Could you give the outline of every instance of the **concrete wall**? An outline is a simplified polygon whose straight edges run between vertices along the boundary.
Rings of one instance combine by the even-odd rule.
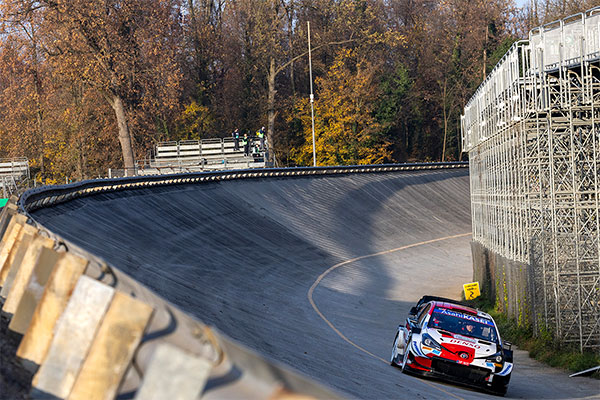
[[[473,280],[479,282],[483,297],[495,303],[497,307],[510,317],[514,319],[521,325],[531,324],[532,320],[532,285],[530,270],[530,265],[507,259],[488,249],[479,242],[473,241],[471,247],[473,262]]]

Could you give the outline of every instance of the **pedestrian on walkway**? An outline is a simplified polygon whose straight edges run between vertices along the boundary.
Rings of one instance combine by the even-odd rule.
[[[236,128],[232,134],[232,136],[234,140],[234,151],[239,151],[239,141],[240,137],[238,128]]]
[[[244,155],[247,156],[249,155],[250,142],[250,138],[249,138],[247,133],[245,133],[242,139],[242,144],[244,148]]]
[[[256,134],[259,139],[260,143],[260,150],[261,152],[264,151],[265,135],[265,128],[264,126],[259,130],[257,132],[257,134]]]

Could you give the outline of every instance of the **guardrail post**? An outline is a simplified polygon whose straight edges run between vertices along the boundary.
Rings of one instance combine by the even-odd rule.
[[[202,392],[212,368],[212,361],[194,356],[172,345],[166,343],[157,346],[153,354],[142,384],[135,397],[136,400],[160,400],[165,399],[194,400],[198,398]]]
[[[44,248],[52,248],[54,244],[54,240],[36,235],[29,246],[25,254],[21,263],[18,267],[11,285],[10,286],[6,285],[8,291],[4,305],[3,303],[2,311],[12,316],[15,312],[24,293],[28,282],[32,275],[33,271]]]
[[[35,364],[40,365],[44,359],[48,351],[58,319],[66,307],[77,282],[86,269],[88,261],[66,252],[58,261],[49,277],[43,294],[33,293],[34,298],[40,295],[40,299],[32,316],[31,321],[17,351],[17,356],[24,360],[27,367],[31,367]]]
[[[153,307],[120,292],[116,292],[100,326],[68,399],[80,399],[84,400],[99,399],[111,400],[115,397],[120,383],[140,342],[153,311]]]
[[[47,398],[53,396],[65,399],[71,391],[100,324],[115,293],[114,289],[98,281],[84,275],[79,280],[63,314],[57,324],[54,336],[47,354],[33,380],[30,398]]]

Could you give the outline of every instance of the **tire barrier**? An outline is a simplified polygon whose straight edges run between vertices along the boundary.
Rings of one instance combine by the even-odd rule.
[[[22,337],[16,355],[23,365],[34,374],[30,398],[111,399],[116,397],[142,399],[246,398],[250,399],[323,398],[339,398],[337,394],[289,369],[263,358],[204,324],[185,314],[124,273],[83,249],[65,240],[32,220],[27,212],[43,207],[49,207],[74,198],[112,191],[119,191],[148,187],[232,180],[362,173],[407,171],[420,169],[461,168],[468,167],[466,163],[369,166],[249,170],[113,179],[89,181],[63,186],[41,188],[26,192],[19,200],[13,198],[0,215],[0,297],[3,301],[2,312],[10,318],[9,329]]]

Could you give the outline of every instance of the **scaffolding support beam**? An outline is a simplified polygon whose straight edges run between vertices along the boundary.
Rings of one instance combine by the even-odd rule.
[[[550,331],[562,342],[575,344],[580,349],[600,349],[600,216],[599,212],[600,126],[600,7],[531,30],[529,40],[515,43],[469,101],[461,118],[463,150],[469,154],[472,210],[473,239],[495,253],[512,260],[527,264],[530,278],[531,319],[537,332]]]

